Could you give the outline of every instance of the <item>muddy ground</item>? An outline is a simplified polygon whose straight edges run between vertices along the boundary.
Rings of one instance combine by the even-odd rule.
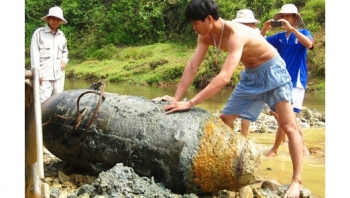
[[[49,184],[50,193],[50,197],[65,198],[105,198],[109,197],[114,198],[122,198],[126,197],[135,198],[159,197],[180,198],[241,198],[245,197],[262,198],[281,198],[288,185],[279,185],[278,181],[272,181],[262,178],[258,178],[252,183],[244,187],[238,192],[223,190],[217,192],[199,195],[193,194],[186,194],[182,195],[173,193],[167,189],[160,183],[156,183],[153,178],[142,177],[136,174],[132,168],[118,164],[108,171],[102,172],[97,175],[70,167],[68,164],[51,154],[44,154],[44,172],[45,176],[44,181]],[[300,197],[306,198],[311,197],[316,198],[309,189],[306,188],[301,191]],[[315,155],[319,156],[323,151],[315,148],[310,150],[311,155]]]

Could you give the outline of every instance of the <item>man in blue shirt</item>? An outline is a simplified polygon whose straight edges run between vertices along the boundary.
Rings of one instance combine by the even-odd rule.
[[[299,113],[302,106],[302,103],[304,98],[308,75],[307,70],[307,51],[314,48],[314,40],[309,30],[296,28],[303,23],[303,20],[294,4],[284,4],[279,12],[272,17],[274,18],[265,22],[261,31],[261,35],[265,36],[266,30],[271,28],[271,21],[277,21],[281,22],[281,27],[284,31],[277,33],[266,38],[268,42],[276,48],[286,63],[287,69],[291,77],[293,85],[292,96],[293,94],[293,109],[295,113]],[[285,137],[285,133],[279,125],[274,145],[266,156],[276,156],[279,146]],[[309,152],[303,141],[304,149],[304,155],[308,155]],[[272,111],[272,113],[275,117],[278,122],[278,114]],[[298,124],[298,130],[302,135],[302,130],[300,124]]]

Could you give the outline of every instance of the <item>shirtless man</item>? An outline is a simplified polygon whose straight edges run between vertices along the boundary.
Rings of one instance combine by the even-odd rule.
[[[223,20],[220,16],[218,6],[214,0],[192,0],[187,6],[185,12],[185,18],[192,23],[193,28],[198,35],[197,43],[197,47],[192,57],[185,68],[180,82],[174,97],[164,96],[156,99],[168,100],[172,100],[171,104],[164,106],[164,110],[169,114],[174,112],[188,110],[193,106],[213,96],[221,90],[230,80],[240,60],[244,64],[245,69],[241,74],[241,78],[227,102],[220,117],[227,125],[233,128],[233,123],[238,117],[252,121],[256,121],[265,103],[278,112],[279,116],[280,125],[288,136],[289,140],[289,148],[293,166],[293,174],[291,183],[283,198],[298,198],[302,187],[302,160],[303,154],[301,137],[297,129],[292,106],[292,83],[284,62],[274,47],[267,42],[257,31],[245,25],[230,21]],[[209,46],[213,46],[217,48],[229,52],[219,74],[200,92],[190,100],[186,101],[179,101],[192,83],[199,68],[208,50]]]

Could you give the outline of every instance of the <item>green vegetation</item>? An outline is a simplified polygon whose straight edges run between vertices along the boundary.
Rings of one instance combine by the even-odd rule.
[[[29,51],[31,36],[35,29],[44,25],[40,18],[45,16],[49,8],[55,5],[60,6],[63,10],[68,23],[60,27],[67,36],[70,61],[67,66],[66,73],[67,77],[74,78],[104,80],[112,82],[125,82],[148,85],[167,85],[176,84],[181,77],[184,67],[195,49],[196,35],[193,31],[191,26],[183,17],[184,10],[189,0],[168,0],[164,1],[130,0],[26,0],[25,5],[25,68],[30,69]],[[308,59],[309,71],[309,84],[308,91],[324,91],[325,67],[325,0],[268,0],[264,1],[252,0],[238,0],[233,3],[231,0],[217,0],[221,10],[221,16],[226,19],[233,19],[238,9],[249,8],[253,10],[256,18],[261,21],[260,26],[275,13],[279,11],[280,7],[286,3],[294,3],[298,8],[304,20],[305,27],[312,32],[316,42],[314,49],[309,51]],[[226,53],[222,52],[217,53],[215,49],[211,48],[193,84],[194,87],[205,87],[220,69],[225,57]],[[228,86],[234,87],[239,79],[240,66]]]
[[[181,77],[183,69],[186,64],[189,54],[193,53],[193,48],[178,44],[172,43],[157,43],[155,44],[138,47],[116,48],[108,50],[98,50],[99,57],[104,57],[110,55],[110,51],[113,51],[113,55],[104,60],[88,60],[81,62],[70,62],[66,70],[68,78],[97,79],[102,79],[114,82],[125,82],[141,84],[158,85],[164,82],[170,82]]]

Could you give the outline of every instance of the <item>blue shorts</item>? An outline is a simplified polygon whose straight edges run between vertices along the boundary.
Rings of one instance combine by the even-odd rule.
[[[252,69],[248,68],[241,72],[240,82],[238,83],[228,100],[223,110],[223,114],[230,115],[237,115],[241,118],[252,121],[256,121],[258,118],[263,108],[265,103],[270,106],[271,110],[275,110],[275,104],[282,101],[290,101],[292,104],[292,84],[290,76],[286,68],[286,65],[283,59],[278,55],[258,67]]]

